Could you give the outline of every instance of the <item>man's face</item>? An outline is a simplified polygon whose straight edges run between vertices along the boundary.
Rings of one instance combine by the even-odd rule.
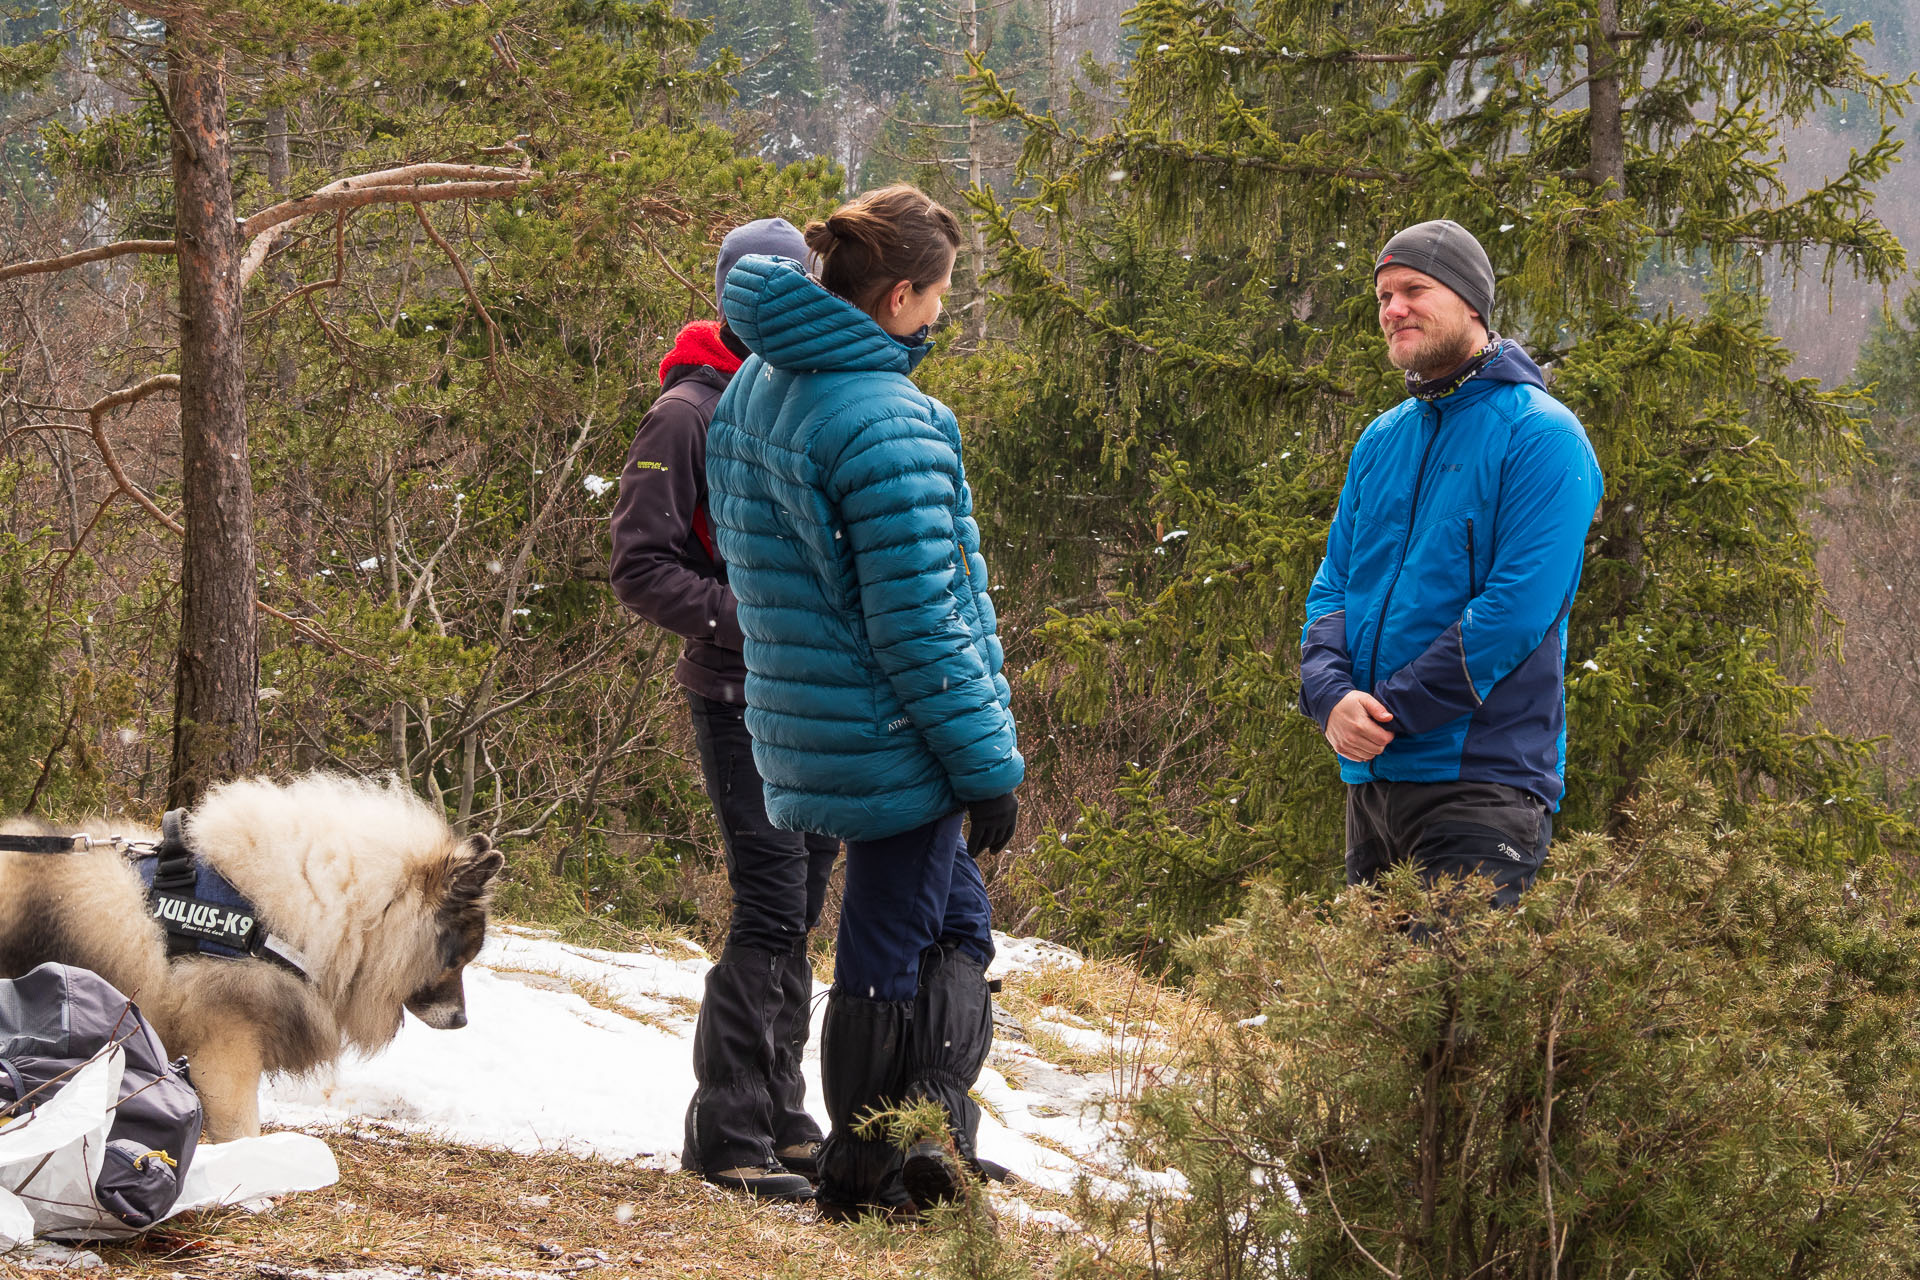
[[[1438,377],[1462,365],[1488,338],[1484,323],[1459,295],[1429,275],[1402,265],[1388,265],[1377,274],[1375,284],[1379,324],[1387,342],[1390,361],[1396,367],[1424,378]]]

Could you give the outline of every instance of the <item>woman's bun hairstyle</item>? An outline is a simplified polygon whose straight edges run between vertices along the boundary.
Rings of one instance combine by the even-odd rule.
[[[871,191],[841,207],[823,221],[810,221],[804,232],[806,243],[819,259],[819,277],[826,288],[872,314],[885,293],[902,280],[910,281],[917,291],[933,286],[948,274],[961,240],[959,225],[953,214],[914,186],[902,184]]]

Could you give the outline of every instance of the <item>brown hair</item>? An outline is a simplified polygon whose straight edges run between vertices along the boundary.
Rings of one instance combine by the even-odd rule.
[[[921,291],[939,282],[948,273],[962,239],[955,215],[914,186],[901,184],[871,191],[842,206],[825,220],[808,223],[803,236],[820,261],[820,279],[826,288],[872,314],[886,291],[904,279]]]

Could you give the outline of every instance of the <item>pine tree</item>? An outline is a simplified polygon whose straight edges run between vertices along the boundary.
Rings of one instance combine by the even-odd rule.
[[[1805,288],[1841,273],[1884,285],[1904,269],[1902,249],[1871,214],[1872,188],[1900,149],[1887,122],[1909,95],[1862,64],[1863,28],[1845,29],[1801,0],[1585,1],[1495,0],[1416,9],[1376,2],[1149,0],[1132,10],[1124,113],[1099,133],[1029,109],[985,67],[972,85],[976,110],[1026,127],[1025,194],[1008,209],[982,191],[1006,303],[1023,329],[1025,413],[983,434],[975,454],[994,479],[987,504],[1023,514],[995,531],[1016,548],[1046,548],[1076,520],[1046,497],[1064,471],[1094,522],[1096,572],[1118,585],[1107,606],[1047,625],[1032,679],[1055,694],[1062,758],[1084,749],[1092,724],[1121,716],[1120,759],[1135,761],[1115,813],[1093,807],[1028,865],[1043,882],[1134,905],[1116,925],[1086,917],[1080,936],[1149,942],[1220,919],[1256,869],[1324,885],[1337,867],[1340,787],[1318,729],[1295,712],[1298,625],[1351,444],[1368,420],[1404,394],[1383,357],[1367,277],[1374,252],[1397,228],[1450,216],[1480,236],[1501,281],[1493,326],[1527,345],[1589,431],[1608,478],[1571,634],[1568,828],[1614,826],[1656,759],[1679,752],[1738,798],[1768,793],[1809,799],[1808,854],[1829,857],[1876,841],[1881,815],[1861,795],[1856,745],[1802,724],[1800,678],[1821,638],[1820,591],[1801,511],[1815,484],[1853,456],[1865,401],[1788,376],[1789,353],[1765,331],[1758,268],[1771,254],[1806,269]],[[1781,129],[1844,97],[1883,120],[1878,136],[1820,189],[1792,195],[1776,179]]]
[[[700,118],[727,100],[732,60],[691,66],[702,30],[662,4],[547,2],[460,9],[398,1],[322,7],[283,39],[226,29],[233,205],[247,215],[305,196],[266,260],[252,263],[239,350],[249,436],[237,464],[252,482],[260,604],[260,762],[396,771],[467,824],[528,839],[559,826],[602,851],[607,827],[661,834],[687,850],[697,778],[680,760],[648,743],[662,712],[678,714],[659,637],[613,603],[605,587],[604,518],[634,423],[657,387],[656,364],[682,322],[712,315],[711,254],[729,226],[774,212],[805,219],[839,186],[829,163],[772,168]],[[95,37],[129,46],[95,62],[124,86],[124,108],[61,118],[40,131],[58,200],[13,204],[4,338],[13,444],[8,532],[33,545],[29,585],[59,631],[59,666],[91,677],[103,694],[86,708],[73,738],[111,757],[106,799],[152,805],[145,742],[168,733],[176,546],[158,519],[182,506],[168,407],[158,398],[100,423],[126,467],[119,486],[89,463],[94,444],[63,416],[26,412],[20,401],[66,406],[167,372],[177,335],[161,302],[171,291],[171,255],[115,257],[96,280],[41,271],[75,223],[111,240],[170,235],[175,187],[167,178],[168,123],[146,75],[154,48],[110,13]],[[511,187],[419,210],[341,198],[341,177],[401,169],[407,197],[433,199],[444,174],[408,168],[421,157],[508,170]],[[101,309],[88,283],[114,304],[116,327],[86,327]],[[57,356],[19,359],[43,339]]]

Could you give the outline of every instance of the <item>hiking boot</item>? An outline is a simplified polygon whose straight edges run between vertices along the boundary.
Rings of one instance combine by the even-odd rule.
[[[1000,1183],[1007,1183],[1015,1180],[1011,1170],[997,1162],[980,1157],[976,1155],[972,1162],[973,1169],[985,1181]]]
[[[963,1195],[968,1178],[967,1172],[943,1143],[930,1141],[916,1144],[906,1152],[901,1175],[904,1187],[916,1206],[922,1210],[958,1199]]]
[[[791,1172],[816,1180],[819,1176],[819,1150],[821,1145],[820,1141],[809,1141],[775,1149],[775,1155],[781,1165]]]
[[[789,1201],[803,1201],[813,1198],[813,1186],[807,1178],[787,1170],[776,1163],[765,1167],[744,1166],[707,1172],[702,1175],[708,1183],[730,1190],[739,1191],[758,1199]]]

